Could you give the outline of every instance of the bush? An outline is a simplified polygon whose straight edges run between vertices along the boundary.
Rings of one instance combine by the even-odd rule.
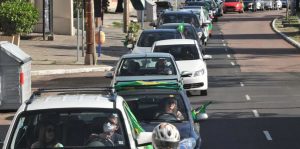
[[[32,32],[33,26],[37,23],[39,19],[39,15],[38,11],[31,3],[23,1],[24,0],[15,0],[11,1],[6,1],[0,4],[0,31],[1,31],[6,35],[21,34],[28,33]]]

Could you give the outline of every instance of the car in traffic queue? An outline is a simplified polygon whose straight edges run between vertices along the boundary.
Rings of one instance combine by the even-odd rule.
[[[171,40],[164,40],[158,41],[153,44],[152,51],[155,52],[159,52],[170,53],[175,59],[175,60],[180,72],[188,72],[192,74],[183,78],[183,84],[184,89],[193,95],[194,94],[199,94],[205,96],[207,95],[208,85],[208,73],[206,64],[205,60],[209,60],[213,57],[210,55],[202,55],[201,49],[198,44],[195,40],[187,39],[175,39]]]
[[[133,53],[131,54],[126,54],[121,57],[118,63],[113,72],[109,72],[105,74],[105,78],[110,78],[112,79],[111,83],[111,87],[116,88],[114,87],[120,83],[136,81],[162,81],[173,82],[183,85],[182,78],[183,77],[187,76],[192,74],[188,72],[180,72],[172,55],[168,53]]]
[[[243,0],[225,0],[223,8],[223,12],[225,13],[230,12],[236,12],[243,13],[244,11],[244,4]]]
[[[167,39],[183,39],[185,38],[183,34],[177,30],[175,29],[149,29],[147,30],[143,30],[139,37],[139,38],[135,45],[131,44],[129,44],[128,43],[127,48],[132,49],[132,53],[141,53],[150,52],[152,46],[155,41]]]
[[[174,84],[169,85],[165,82],[146,82],[143,86],[137,85],[138,86],[127,84],[122,87],[118,87],[119,89],[118,94],[123,97],[126,101],[139,122],[143,128],[147,131],[151,130],[160,123],[165,122],[170,123],[176,126],[180,133],[180,137],[181,141],[185,140],[187,145],[185,148],[192,149],[200,149],[201,145],[200,126],[200,122],[206,119],[198,114],[196,116],[193,114],[195,109],[192,109],[189,99],[186,94],[184,90],[181,89]],[[180,119],[175,115],[171,113],[165,113],[162,111],[170,99],[176,102],[177,110],[182,114],[182,118]]]
[[[150,23],[150,25],[154,27],[159,28],[160,25],[168,23],[187,23],[192,24],[195,28],[200,39],[203,40],[207,38],[209,38],[204,35],[204,32],[200,24],[200,20],[199,20],[198,16],[191,11],[165,11],[165,12],[161,14],[156,23],[154,22]]]
[[[181,25],[183,27],[182,30],[183,33],[185,37],[185,39],[191,39],[195,40],[200,44],[198,45],[203,46],[205,41],[200,39],[195,28],[192,24],[186,23],[166,23],[168,24],[164,24],[158,27],[158,29],[179,29]]]
[[[218,13],[218,8],[213,6],[211,2],[207,1],[193,1],[189,2],[186,2],[186,6],[201,6],[205,8],[208,12],[209,16],[212,20],[212,22],[216,22],[218,20],[218,16],[217,11]]]
[[[67,149],[80,148],[87,148],[120,149],[144,148],[146,143],[151,145],[152,139],[152,132],[136,131],[134,125],[139,126],[130,116],[133,116],[125,100],[121,97],[111,93],[111,89],[105,88],[74,88],[65,89],[39,89],[32,94],[31,98],[22,104],[19,108],[14,117],[6,135],[2,149],[39,148],[45,148],[39,140],[47,133],[55,138],[58,143],[50,148],[63,148]],[[118,141],[112,141],[105,138],[90,140],[92,136],[98,135],[108,131],[114,131],[110,127],[108,118],[113,115],[118,120]]]

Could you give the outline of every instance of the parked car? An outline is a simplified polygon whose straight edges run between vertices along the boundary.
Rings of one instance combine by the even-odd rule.
[[[168,1],[157,1],[155,2],[157,7],[156,9],[157,11],[157,16],[161,16],[159,15],[165,11],[169,11],[173,10],[173,8],[170,2]]]
[[[253,0],[243,0],[244,6],[244,11],[253,10],[252,6],[253,4]]]
[[[193,94],[197,93],[203,95],[207,96],[208,82],[208,73],[206,64],[205,60],[211,59],[211,55],[202,55],[201,49],[198,45],[197,41],[189,39],[175,39],[171,40],[164,40],[158,41],[153,44],[152,51],[155,52],[161,52],[168,53],[172,54],[175,59],[175,60],[180,72],[189,72],[193,74],[191,76],[183,77],[184,89],[188,91],[189,91]]]
[[[264,3],[264,9],[271,10],[273,10],[275,5],[273,1],[274,0],[265,0]]]
[[[275,7],[274,9],[280,9],[281,10],[283,6],[282,2],[280,1],[282,0],[276,0],[274,6],[275,4],[274,8]]]
[[[115,72],[109,72],[104,76],[107,78],[112,78],[111,87],[115,87],[119,83],[123,82],[142,81],[163,81],[174,82],[179,84],[183,84],[182,78],[191,74],[184,72],[180,73],[178,68],[172,55],[168,53],[140,53],[138,54],[126,54],[121,57],[114,71]]]
[[[9,128],[3,145],[3,149],[9,149],[32,148],[33,146],[39,148],[46,148],[39,145],[43,142],[38,142],[39,138],[43,138],[45,134],[55,137],[57,144],[50,148],[84,148],[97,147],[109,149],[116,148],[128,149],[137,148],[141,145],[147,143],[151,143],[152,132],[142,132],[138,133],[134,130],[133,123],[138,124],[129,118],[131,111],[122,97],[100,92],[110,92],[109,89],[104,89],[94,88],[92,89],[82,88],[80,89],[44,89],[36,91],[29,100],[22,104],[16,113]],[[96,136],[104,132],[110,132],[115,131],[108,119],[112,114],[118,121],[117,140],[111,141],[104,138],[92,140],[92,136]]]
[[[225,0],[223,8],[223,12],[225,13],[230,12],[236,12],[243,13],[244,11],[244,5],[243,0]]]
[[[189,146],[185,147],[188,149],[200,149],[201,143],[200,128],[200,124],[201,118],[193,119],[191,112],[192,108],[188,97],[186,96],[185,91],[181,90],[171,89],[164,89],[158,88],[160,89],[135,89],[122,91],[118,92],[127,102],[134,114],[136,114],[137,118],[140,122],[143,128],[147,131],[153,130],[155,126],[162,122],[170,123],[176,126],[180,133],[180,137],[181,141],[186,140],[190,143],[185,143]],[[173,114],[169,113],[164,113],[163,111],[165,108],[166,104],[172,104],[173,101],[176,105],[178,110],[182,114],[182,118],[178,119],[178,117]]]
[[[287,6],[288,0],[281,0],[282,6],[282,8],[287,8]]]
[[[200,39],[200,38],[198,37],[202,35],[198,35],[196,30],[194,26],[191,24],[185,23],[181,24],[183,23],[166,23],[168,24],[164,24],[158,27],[160,28],[157,29],[176,29],[181,25],[183,25],[184,26],[183,31],[183,33],[185,37],[185,39],[191,39],[196,40],[199,44],[200,46],[204,45],[205,41]]]
[[[127,48],[132,49],[132,53],[141,53],[150,52],[152,46],[155,41],[167,39],[183,39],[185,38],[183,34],[177,30],[175,29],[150,29],[148,30],[143,30],[137,42],[134,46],[131,44],[128,45]]]

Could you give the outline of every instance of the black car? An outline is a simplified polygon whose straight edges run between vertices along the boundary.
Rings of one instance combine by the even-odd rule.
[[[154,23],[151,24],[152,26],[157,27],[159,28],[161,25],[169,23],[187,23],[192,24],[195,28],[199,37],[202,40],[209,37],[205,37],[201,26],[200,24],[199,17],[191,11],[167,11],[163,13],[162,13],[158,19],[156,24]]]
[[[147,131],[152,131],[159,123],[163,122],[167,122],[175,125],[179,131],[181,136],[180,135],[181,140],[185,139],[190,140],[195,148],[199,149],[201,144],[200,129],[199,120],[193,120],[191,112],[192,108],[189,100],[186,95],[185,91],[181,90],[165,89],[133,89],[125,91],[119,91],[118,94],[124,98],[128,104],[133,113],[137,118],[143,128]],[[168,113],[160,113],[163,108],[163,103],[167,103],[171,98],[175,100],[172,101],[176,102],[177,110],[180,111],[182,117],[180,118],[176,117],[176,114]],[[172,104],[171,102],[167,104]],[[187,148],[192,148],[191,146]]]
[[[199,37],[195,28],[192,24],[184,23],[185,24],[179,23],[166,23],[168,24],[164,24],[158,27],[158,29],[177,29],[179,25],[183,25],[184,27],[184,31],[183,33],[186,39],[192,39],[198,41],[198,43],[200,46],[204,45],[204,40],[201,40]]]

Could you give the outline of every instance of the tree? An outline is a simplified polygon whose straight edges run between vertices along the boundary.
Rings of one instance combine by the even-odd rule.
[[[123,12],[123,0],[118,0],[117,5],[116,11],[114,12]]]

